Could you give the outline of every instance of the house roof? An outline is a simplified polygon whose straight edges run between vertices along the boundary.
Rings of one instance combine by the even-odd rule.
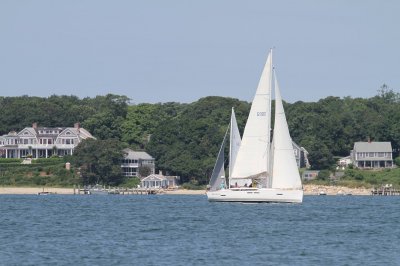
[[[141,181],[163,181],[168,179],[166,177],[162,175],[153,174],[151,175],[150,175],[142,179]]]
[[[69,127],[64,130],[68,130],[72,132],[76,135],[79,136],[80,139],[84,139],[91,138],[95,139],[91,134],[90,132],[83,128],[82,128]]]
[[[126,159],[131,159],[136,160],[140,159],[149,160],[154,160],[154,158],[147,153],[143,151],[134,151],[130,149],[124,149],[124,152],[128,153],[125,156]]]
[[[23,133],[27,132],[31,135],[29,136],[36,136],[37,134],[34,128],[30,127],[27,127],[25,128],[18,133],[18,135],[23,136]]]
[[[357,152],[392,152],[392,149],[391,142],[355,142],[354,146],[354,150]]]
[[[43,127],[37,128],[29,127],[25,127],[25,128],[18,132],[12,131],[7,134],[2,136],[4,138],[10,136],[23,136],[24,138],[25,134],[23,133],[29,132],[28,137],[33,137],[31,136],[40,137],[52,137],[59,136],[66,131],[70,131],[73,134],[82,139],[92,138],[95,139],[91,134],[90,132],[83,128],[67,127]],[[42,132],[47,132],[45,131],[49,131],[49,133],[39,133]]]

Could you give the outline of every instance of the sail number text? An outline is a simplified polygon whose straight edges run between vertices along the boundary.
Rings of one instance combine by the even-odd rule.
[[[266,112],[257,112],[257,116],[266,116]]]

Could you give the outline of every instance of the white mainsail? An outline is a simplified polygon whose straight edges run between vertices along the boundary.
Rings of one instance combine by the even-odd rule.
[[[235,115],[234,108],[232,108],[231,116],[230,129],[230,143],[229,164],[229,179],[232,175],[233,167],[234,167],[238,152],[239,148],[241,144],[241,139]]]
[[[273,177],[272,182],[272,188],[291,189],[302,189],[301,181],[295,158],[292,141],[289,132],[287,121],[283,107],[282,100],[276,76],[275,76],[275,118],[273,140],[273,169],[272,173]]]
[[[242,179],[257,176],[267,177],[268,169],[270,135],[271,98],[272,68],[272,53],[270,53],[268,57],[258,85],[257,91],[253,100],[251,108],[235,163],[230,179]]]

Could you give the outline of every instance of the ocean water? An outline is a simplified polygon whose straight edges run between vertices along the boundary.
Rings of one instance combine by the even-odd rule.
[[[209,203],[204,195],[189,196],[177,195],[127,195],[122,196],[52,195],[45,196],[27,195],[0,195],[0,265],[400,265],[400,197],[358,196],[305,196],[303,204],[265,204]]]

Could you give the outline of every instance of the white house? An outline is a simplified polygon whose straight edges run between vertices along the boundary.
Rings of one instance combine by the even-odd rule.
[[[141,180],[141,187],[146,188],[172,188],[177,186],[179,180],[179,176],[164,176],[160,170],[159,174],[152,174],[146,177]]]
[[[353,164],[353,162],[351,156],[347,156],[339,159],[337,169],[339,169],[343,170],[351,164]]]
[[[24,158],[28,156],[32,156],[32,158],[47,158],[54,155],[57,156],[72,155],[74,148],[83,140],[89,138],[94,138],[88,131],[83,128],[81,128],[79,123],[75,123],[73,127],[60,127],[54,128],[42,127],[38,127],[37,123],[33,123],[32,127],[27,127],[17,133],[18,132],[13,131],[6,135],[0,136],[0,156],[7,158]]]
[[[168,186],[168,182],[167,178],[162,175],[153,174],[146,177],[141,180],[141,187],[146,188],[165,188]]]

